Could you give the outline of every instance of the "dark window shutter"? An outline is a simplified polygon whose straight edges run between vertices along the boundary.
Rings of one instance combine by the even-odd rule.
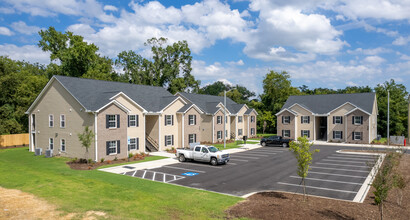
[[[130,127],[130,115],[128,115],[127,119],[128,117],[128,127]]]
[[[363,140],[363,132],[360,132],[360,140]]]
[[[117,154],[120,154],[120,140],[117,140]]]
[[[352,132],[352,140],[354,140],[354,132]]]
[[[310,116],[308,116],[308,124],[310,124]]]
[[[109,143],[107,140],[106,145],[106,155],[109,155]]]
[[[109,115],[106,115],[106,128],[109,128]]]
[[[354,124],[354,116],[352,116],[352,124]]]
[[[128,144],[128,151],[130,151],[130,144]]]
[[[308,130],[308,138],[310,138],[310,130]]]
[[[167,115],[165,115],[164,120],[164,124],[166,127],[167,123]]]
[[[174,145],[174,135],[171,136],[172,140],[172,145]]]
[[[116,115],[117,121],[117,128],[120,128],[120,115],[118,114]]]
[[[139,115],[136,115],[136,126],[139,127]]]
[[[331,132],[333,133],[333,139],[335,139],[335,131]]]
[[[282,130],[282,138],[284,135],[284,130]],[[282,117],[283,117],[283,116],[282,115]]]
[[[362,125],[363,123],[363,116],[360,116],[361,122]]]
[[[194,142],[196,142],[196,134],[194,134]]]
[[[194,125],[196,125],[196,115],[194,115]]]
[[[335,116],[333,116],[333,124],[335,124]]]
[[[284,116],[282,116],[282,125],[284,122]]]
[[[343,124],[343,116],[341,116],[341,124]]]
[[[174,125],[174,115],[171,116],[172,125]]]
[[[164,136],[165,146],[167,146],[167,136],[166,135]]]
[[[343,131],[341,131],[341,139],[343,139]]]

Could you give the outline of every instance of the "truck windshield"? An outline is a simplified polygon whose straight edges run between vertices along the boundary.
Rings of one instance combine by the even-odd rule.
[[[216,147],[211,146],[211,147],[208,148],[210,152],[214,152],[212,153],[219,151]]]

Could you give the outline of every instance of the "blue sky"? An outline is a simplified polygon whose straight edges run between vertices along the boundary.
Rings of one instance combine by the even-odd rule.
[[[168,1],[129,1],[67,0],[63,1],[41,0],[2,0],[0,4],[0,55],[6,55],[13,59],[49,64],[49,55],[41,51],[36,45],[39,39],[38,31],[53,26],[61,32],[71,31],[84,37],[86,41],[96,44],[100,49],[101,54],[114,59],[118,53],[124,50],[134,50],[146,57],[150,56],[149,48],[144,46],[144,42],[151,37],[167,37],[170,43],[182,40],[187,40],[193,55],[193,74],[205,85],[219,80],[235,84],[241,84],[258,93],[262,93],[262,79],[269,70],[289,72],[294,86],[306,85],[310,88],[322,87],[335,88],[343,88],[347,86],[375,86],[392,78],[410,88],[410,1],[406,0],[281,0],[276,1],[260,0],[231,0],[221,1],[215,0],[193,1],[184,0]]]

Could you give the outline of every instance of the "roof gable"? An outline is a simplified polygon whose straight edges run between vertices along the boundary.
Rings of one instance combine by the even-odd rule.
[[[218,110],[216,106],[220,103],[224,104],[224,97],[222,96],[217,96],[201,94],[188,93],[184,92],[180,92],[175,95],[180,96],[189,102],[194,104],[200,108],[201,110],[207,114],[213,114]],[[229,97],[226,97],[226,105],[227,109],[230,113],[235,114],[241,109],[244,104],[238,104],[230,99]]]

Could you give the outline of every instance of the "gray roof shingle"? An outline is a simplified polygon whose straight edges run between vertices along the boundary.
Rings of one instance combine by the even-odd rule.
[[[146,110],[150,112],[159,112],[177,98],[162,87],[149,86],[145,85],[139,85],[126,83],[107,81],[70,77],[57,75],[55,77],[87,110],[96,111],[111,101],[109,99],[120,92],[122,92]]]
[[[314,95],[290,96],[287,100],[281,110],[285,109],[290,107],[296,103],[304,107],[312,112],[316,114],[324,114],[328,113],[347,102],[349,102],[358,107],[371,114],[372,114],[374,101],[375,101],[376,95],[375,93],[352,93],[350,94],[336,94]]]
[[[208,114],[213,114],[220,108],[216,107],[219,103],[224,103],[224,97],[222,96],[218,96],[199,94],[180,92],[178,93],[187,99],[192,103],[196,105],[203,111]],[[235,114],[245,105],[243,104],[238,104],[227,97],[226,102],[227,108],[230,113]]]

